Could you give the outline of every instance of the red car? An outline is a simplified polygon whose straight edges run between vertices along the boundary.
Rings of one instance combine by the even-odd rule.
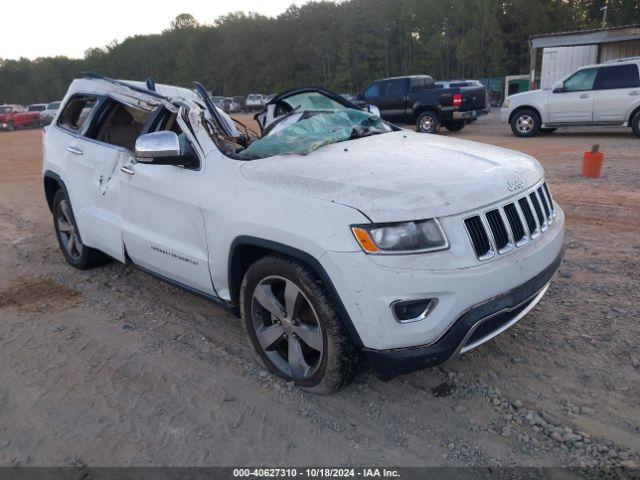
[[[0,129],[5,129],[11,131],[16,127],[40,127],[40,111],[29,111],[21,105],[13,104],[9,105],[0,105]]]

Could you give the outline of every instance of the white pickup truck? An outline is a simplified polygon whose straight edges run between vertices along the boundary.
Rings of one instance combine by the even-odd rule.
[[[604,64],[583,67],[557,84],[551,89],[529,91],[510,96],[505,100],[501,112],[502,122],[509,123],[514,134],[519,137],[532,137],[540,133],[551,133],[559,127],[576,126],[618,126],[631,127],[634,133],[640,138],[640,57],[614,61]]]
[[[330,392],[349,382],[363,357],[383,379],[440,364],[489,340],[521,319],[542,297],[563,256],[564,215],[550,193],[541,165],[533,158],[517,152],[473,142],[401,130],[334,93],[318,88],[300,88],[277,95],[257,117],[262,132],[258,139],[211,104],[201,84],[194,91],[162,85],[147,88],[143,83],[120,81],[94,75],[73,81],[52,124],[45,130],[43,163],[44,189],[62,254],[71,266],[84,270],[113,258],[207,298],[242,317],[251,340],[264,363],[273,372],[313,392]]]

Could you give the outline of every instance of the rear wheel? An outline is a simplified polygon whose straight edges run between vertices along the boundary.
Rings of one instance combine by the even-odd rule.
[[[465,122],[457,122],[453,123],[449,123],[444,125],[447,130],[454,132],[462,130],[465,126]]]
[[[296,260],[274,255],[267,255],[250,266],[243,280],[240,293],[241,313],[249,336],[257,352],[268,369],[275,374],[307,390],[317,393],[328,393],[336,390],[350,382],[353,377],[357,363],[357,353],[349,338],[331,298],[311,270]]]
[[[633,118],[631,122],[632,129],[635,134],[639,139],[640,137],[640,112],[638,112]]]
[[[64,257],[69,264],[74,267],[81,270],[89,269],[104,263],[108,260],[107,256],[101,252],[92,248],[85,246],[81,241],[78,231],[77,226],[70,203],[63,190],[59,189],[56,193],[53,200],[53,208],[54,226],[59,245]]]
[[[419,115],[416,121],[416,128],[418,132],[425,133],[436,133],[438,126],[438,119],[437,115],[433,112],[424,112]]]
[[[536,111],[528,109],[523,109],[514,114],[511,121],[511,129],[514,134],[519,137],[533,137],[539,132],[541,121]]]

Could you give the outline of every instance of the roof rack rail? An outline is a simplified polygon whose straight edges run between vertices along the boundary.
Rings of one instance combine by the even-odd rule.
[[[82,72],[82,76],[85,78],[92,79],[102,80],[121,86],[125,87],[138,92],[153,96],[160,99],[167,100],[171,100],[167,97],[147,88],[138,87],[122,81],[116,80],[106,76],[92,72]],[[153,86],[155,89],[155,82],[153,82]]]
[[[606,63],[608,64],[611,63],[619,63],[631,61],[640,61],[640,56],[635,56],[633,57],[629,57],[617,59],[608,60]]]

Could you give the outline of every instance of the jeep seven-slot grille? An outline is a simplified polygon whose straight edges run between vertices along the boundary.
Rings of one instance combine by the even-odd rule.
[[[497,209],[489,211],[485,214],[487,219],[498,251],[502,250],[509,245],[509,236],[499,211]]]
[[[504,211],[507,217],[515,243],[517,244],[525,239],[526,239],[526,233],[521,219],[517,211],[516,207],[514,203],[511,203],[504,206]]]
[[[479,216],[475,216],[465,220],[465,224],[473,245],[476,254],[479,259],[491,251],[491,245],[485,229]]]
[[[555,215],[555,208],[546,181],[536,190],[514,201],[492,209],[480,214],[464,219],[465,226],[477,257],[482,261],[493,256],[495,252],[500,254],[505,253],[514,246],[518,247],[523,245],[542,231],[551,223]]]

